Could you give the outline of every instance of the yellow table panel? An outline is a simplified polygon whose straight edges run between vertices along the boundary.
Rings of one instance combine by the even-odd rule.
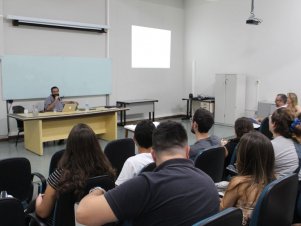
[[[8,116],[24,121],[24,141],[26,149],[35,153],[39,155],[43,155],[43,142],[51,141],[55,140],[66,139],[74,125],[79,123],[83,123],[89,125],[97,135],[100,138],[107,140],[112,140],[117,139],[117,112],[125,109],[104,109],[103,108],[85,112],[79,111],[64,113],[66,112],[50,112],[40,113],[36,116],[34,116],[30,113],[25,115],[26,114],[11,114]]]

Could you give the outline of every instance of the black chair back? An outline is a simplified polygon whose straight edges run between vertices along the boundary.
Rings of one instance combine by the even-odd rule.
[[[74,205],[75,203],[81,201],[73,195],[74,194],[70,192],[60,195],[60,196],[56,202],[54,216],[54,225],[57,226],[74,226],[75,224]],[[89,190],[94,187],[99,186],[105,189],[105,190],[109,190],[115,187],[115,183],[113,179],[106,175],[102,175],[104,176],[99,176],[91,178],[87,181],[87,184],[85,188],[85,195],[88,194]]]
[[[53,173],[57,168],[58,167],[58,163],[60,160],[65,150],[61,150],[59,151],[58,151],[55,153],[53,155],[50,162],[49,171],[49,175]]]
[[[212,216],[194,224],[192,225],[195,226],[242,226],[242,219],[243,217],[242,210],[238,208],[232,207],[230,207]]]
[[[156,163],[155,162],[151,162],[153,163],[150,163],[142,168],[140,172],[140,174],[144,172],[149,172],[153,171],[156,167]]]
[[[10,158],[6,159],[0,160],[0,191],[7,191],[8,194],[18,199],[23,203],[24,207],[31,201],[33,192],[33,179],[36,175],[40,180],[41,184],[39,192],[43,192],[46,187],[46,181],[42,174],[36,173],[31,173],[31,166],[29,160],[25,158]]]
[[[270,132],[269,127],[269,117],[267,117],[263,119],[260,126],[259,131],[263,134],[268,138],[271,140],[273,139],[273,134]]]
[[[106,146],[104,150],[104,152],[107,157],[111,163],[114,169],[115,168],[116,170],[116,174],[117,178],[120,173],[124,163],[128,158],[135,155],[135,145],[133,139],[129,138],[123,138],[125,139],[120,139],[109,142]]]
[[[221,181],[222,179],[224,167],[225,155],[225,151],[224,147],[216,147],[214,148],[205,150],[197,156],[194,163],[195,167],[199,168],[200,169],[210,176],[215,183]]]
[[[11,158],[7,159],[0,160],[0,191],[7,191],[8,194],[22,201],[27,200],[32,192],[32,183],[31,166],[29,160],[25,158]]]
[[[298,178],[297,174],[293,174],[281,178],[272,182],[266,186],[260,195],[257,202],[249,225],[252,226],[265,226],[269,225],[278,226],[291,226],[293,219],[295,203],[297,194],[298,184]]]
[[[22,204],[21,203],[18,199],[14,198],[0,198],[0,225],[3,226],[24,226],[25,224],[25,216]]]

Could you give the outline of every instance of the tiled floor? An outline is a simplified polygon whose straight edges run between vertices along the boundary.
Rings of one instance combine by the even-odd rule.
[[[32,168],[32,172],[38,172],[42,173],[46,178],[48,176],[48,172],[50,160],[52,155],[57,151],[65,148],[65,144],[59,145],[53,142],[49,142],[45,144],[44,149],[44,156],[39,156],[35,154],[24,149],[24,145],[23,141],[18,143],[17,148],[15,145],[15,140],[11,140],[7,142],[0,142],[0,159],[12,157],[25,157],[29,159],[31,163]],[[214,125],[210,132],[212,134],[214,134],[222,138],[226,138],[234,136],[234,131],[233,127],[224,126],[218,125]],[[186,128],[188,136],[188,140],[189,144],[195,143],[195,137],[190,131],[191,126],[190,121],[191,120],[172,119],[182,123],[185,128]],[[118,138],[125,138],[125,131],[123,127],[118,127]],[[101,147],[104,148],[108,141],[100,140]],[[132,137],[132,134],[129,134],[129,137]]]

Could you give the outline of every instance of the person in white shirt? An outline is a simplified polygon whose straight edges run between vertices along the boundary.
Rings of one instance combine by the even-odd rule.
[[[155,128],[155,126],[152,121],[148,120],[143,120],[138,123],[135,129],[134,134],[134,138],[133,138],[138,149],[138,154],[127,159],[123,166],[122,170],[115,183],[117,185],[119,185],[132,178],[138,175],[143,167],[153,162],[153,159],[151,154],[152,146],[152,135],[153,131]]]
[[[290,113],[289,109],[285,108],[279,108],[274,112],[270,118],[269,123],[269,128],[273,135],[274,139],[271,141],[272,143],[275,155],[275,175],[278,179],[282,177],[290,174],[296,172],[299,166],[299,160],[294,143],[293,136],[293,128],[294,118]],[[299,180],[301,180],[301,173],[299,170]]]

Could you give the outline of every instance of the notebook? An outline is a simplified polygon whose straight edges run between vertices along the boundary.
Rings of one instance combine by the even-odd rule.
[[[73,103],[68,103],[70,104],[65,104],[63,109],[62,112],[67,112],[76,111],[77,107],[77,104]]]

